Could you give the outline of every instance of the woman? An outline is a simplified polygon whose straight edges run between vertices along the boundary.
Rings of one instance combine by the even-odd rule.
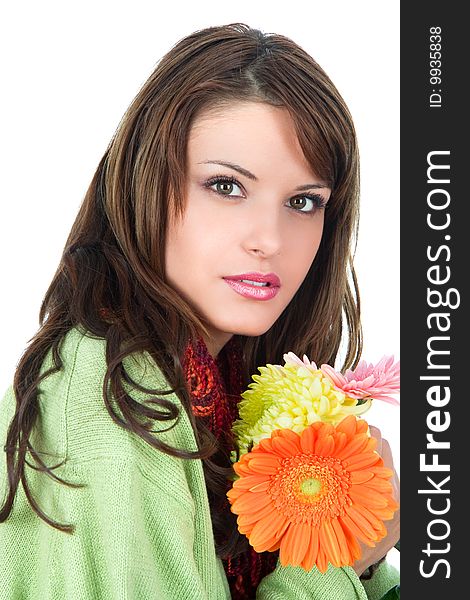
[[[240,23],[200,30],[181,40],[164,56],[127,111],[99,165],[65,245],[63,256],[40,310],[41,327],[21,359],[1,406],[0,432],[6,450],[0,477],[5,483],[4,503],[0,506],[1,598],[201,599],[206,598],[379,598],[396,582],[397,573],[381,560],[397,540],[397,519],[388,526],[390,533],[377,548],[364,548],[361,564],[341,569],[330,566],[326,574],[279,565],[277,552],[257,554],[238,531],[226,497],[231,475],[232,423],[237,415],[237,401],[259,365],[281,362],[284,351],[306,354],[319,363],[334,364],[342,336],[344,311],[348,344],[344,368],[356,366],[361,352],[359,297],[351,256],[352,239],[358,223],[358,156],[353,122],[339,93],[315,61],[288,38],[264,33]],[[349,289],[349,273],[356,291]]]

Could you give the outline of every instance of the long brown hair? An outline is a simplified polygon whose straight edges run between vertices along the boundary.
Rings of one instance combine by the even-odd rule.
[[[105,391],[106,408],[115,422],[145,439],[154,448],[181,458],[202,458],[210,499],[223,492],[231,465],[216,458],[222,450],[210,432],[193,416],[181,360],[188,341],[207,332],[203,318],[168,284],[165,271],[166,230],[170,215],[183,215],[187,140],[193,120],[202,110],[238,101],[254,101],[285,107],[293,119],[301,148],[313,171],[331,186],[332,192],[325,215],[323,235],[314,263],[292,301],[268,331],[257,337],[239,336],[243,347],[246,386],[259,365],[281,362],[283,353],[289,350],[312,357],[318,363],[334,363],[346,328],[347,345],[343,368],[356,367],[362,348],[359,296],[351,252],[358,225],[359,170],[356,137],[350,113],[334,85],[313,58],[286,36],[264,33],[240,22],[196,31],[177,43],[160,61],[127,110],[97,168],[68,237],[58,268],[46,293],[39,312],[40,327],[18,363],[13,383],[17,409],[8,428],[6,447],[9,492],[0,511],[0,524],[9,517],[20,479],[33,510],[51,526],[71,534],[75,527],[57,523],[42,512],[30,492],[24,475],[27,451],[36,460],[36,467],[67,486],[43,462],[28,440],[38,415],[38,385],[43,378],[63,368],[58,346],[68,330],[79,324],[94,335],[106,339],[106,378],[124,419],[114,415]],[[148,351],[170,384],[170,390],[151,390],[156,410],[132,401],[122,385],[129,380],[123,367],[123,357],[138,351]],[[152,428],[138,417],[177,422],[178,408],[164,396],[176,392],[191,421],[198,441],[198,453],[169,447],[148,432]],[[214,533],[230,530],[215,547],[220,556],[232,555],[247,545],[237,533],[233,515],[218,516],[212,511]],[[51,347],[55,366],[40,376],[40,368]]]

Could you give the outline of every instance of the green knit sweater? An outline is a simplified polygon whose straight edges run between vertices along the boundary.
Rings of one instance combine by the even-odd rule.
[[[201,460],[178,459],[156,450],[140,438],[117,425],[108,414],[102,398],[104,375],[106,370],[105,340],[92,337],[80,328],[72,328],[63,341],[59,350],[65,366],[42,381],[39,387],[40,418],[33,430],[30,443],[49,467],[66,459],[65,464],[52,472],[69,482],[86,484],[85,488],[70,488],[26,465],[26,476],[34,497],[47,516],[60,523],[76,525],[74,535],[53,529],[32,511],[20,483],[12,513],[0,527],[0,600],[220,600],[231,598],[221,560],[215,554],[208,500]],[[384,562],[370,581],[362,584],[352,568],[331,568],[324,574],[280,565],[259,584],[256,598],[267,600],[353,600],[378,599],[398,581],[398,572]],[[123,364],[131,377],[146,387],[168,387],[166,380],[147,352],[126,357]],[[198,449],[189,420],[181,406],[181,419],[170,431],[158,434],[167,444],[191,450]],[[11,385],[0,402],[0,449],[6,444],[6,432],[16,407]],[[6,489],[6,454],[0,453],[0,500],[4,501]],[[50,350],[40,372],[53,366]],[[132,397],[141,402],[149,395],[132,390]],[[181,405],[176,395],[166,397]],[[35,465],[33,458],[27,455],[27,462]]]

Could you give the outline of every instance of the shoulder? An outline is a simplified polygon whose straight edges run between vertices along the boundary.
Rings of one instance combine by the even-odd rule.
[[[44,462],[49,466],[63,460],[70,462],[83,462],[99,458],[111,457],[128,459],[137,452],[140,458],[159,452],[140,437],[115,421],[108,411],[104,398],[105,375],[107,370],[106,353],[106,340],[93,335],[78,325],[68,331],[59,345],[59,353],[63,364],[60,370],[45,377],[38,386],[38,400],[39,414],[31,435],[31,442],[35,450],[53,458]],[[191,424],[177,395],[172,393],[160,396],[173,403],[180,409],[180,418],[173,428],[159,433],[170,426],[172,422],[156,420],[151,432],[167,445],[188,450],[198,450]],[[128,355],[123,362],[124,369],[133,381],[145,388],[161,391],[170,391],[170,386],[159,367],[147,352]],[[2,403],[2,435],[15,410],[14,396],[10,385]],[[150,394],[134,388],[125,382],[124,389],[136,401],[158,409],[155,404],[147,403],[148,399],[159,397],[158,393]],[[50,349],[40,369],[41,375],[54,366]],[[122,417],[108,383],[108,392],[112,410]]]
[[[55,475],[67,478],[67,473],[84,473],[95,482],[99,480],[92,473],[108,480],[113,469],[118,469],[120,475],[128,484],[133,480],[136,493],[146,493],[157,488],[189,510],[193,505],[193,496],[203,494],[204,475],[201,461],[187,461],[153,447],[139,435],[116,422],[107,409],[103,395],[106,370],[106,339],[98,338],[79,328],[72,328],[62,339],[58,349],[62,362],[62,368],[44,378],[39,384],[37,397],[38,413],[28,441],[47,467],[52,468],[62,463]],[[175,393],[162,395],[125,389],[133,400],[155,409],[157,405],[146,403],[148,399],[162,397],[176,405],[180,410],[180,417],[176,423],[169,421],[154,421],[149,434],[169,447],[193,452],[198,449],[193,429],[185,410]],[[125,370],[136,383],[147,389],[168,391],[170,387],[162,372],[147,352],[127,356],[123,361]],[[3,446],[6,441],[7,430],[17,407],[11,384],[0,403],[0,437]],[[39,371],[44,373],[54,366],[50,349]],[[114,396],[111,392],[109,396],[114,412],[121,418]],[[0,463],[0,480],[4,479],[3,467]],[[34,465],[34,459],[27,457],[29,463]]]
[[[121,476],[126,477],[126,468],[143,478],[134,481],[148,481],[152,490],[156,487],[178,500],[180,504],[189,507],[193,506],[192,495],[204,479],[202,468],[198,461],[186,461],[153,447],[139,435],[115,422],[106,408],[103,396],[106,370],[106,340],[92,336],[89,332],[76,328],[68,333],[64,341],[63,350],[64,360],[70,364],[66,408],[66,455],[68,464],[96,464],[98,469],[110,461],[121,463]],[[181,411],[177,422],[153,421],[151,436],[171,447],[191,451],[198,449],[191,423],[178,397],[173,393],[159,396],[158,391],[169,391],[170,386],[162,372],[147,351],[126,356],[123,365],[127,375],[144,388],[154,390],[158,393],[149,393],[133,388],[125,381],[124,388],[134,401],[156,409],[157,405],[147,403],[149,399],[161,397],[175,404]],[[114,412],[123,417],[111,392],[109,396]]]
[[[79,450],[82,457],[91,455],[84,448],[79,432],[86,430],[88,441],[95,440],[91,447],[100,455],[104,453],[114,456],[119,452],[127,457],[136,445],[151,452],[156,451],[137,435],[127,430],[114,421],[107,410],[104,400],[105,376],[107,370],[106,353],[106,339],[94,337],[90,332],[75,328],[69,332],[64,340],[63,353],[66,362],[71,365],[67,394],[67,421],[68,453],[70,459]],[[159,393],[170,391],[170,386],[162,372],[148,352],[141,352],[126,356],[123,362],[124,371],[138,386],[155,391],[155,393],[147,393],[124,380],[123,385],[126,392],[136,402],[154,408],[159,408],[147,400],[160,397],[175,404],[180,411],[180,418],[177,424],[168,431],[162,431],[169,427],[170,421],[155,421],[152,431],[158,435],[158,439],[171,446],[197,450],[191,425],[177,395],[172,393],[159,396]],[[122,414],[115,399],[108,380],[106,387],[113,411],[122,419]]]
[[[60,348],[60,353],[64,363],[65,371],[74,376],[70,380],[71,388],[69,394],[77,391],[75,384],[79,381],[81,389],[87,389],[88,384],[92,389],[98,384],[102,385],[107,368],[106,355],[106,339],[95,336],[80,326],[76,326],[67,332],[62,341]],[[169,385],[161,370],[147,351],[126,356],[123,363],[126,372],[130,377],[143,385],[147,383],[154,387],[168,389]],[[51,357],[49,352],[49,363]],[[45,364],[42,369],[46,368]]]

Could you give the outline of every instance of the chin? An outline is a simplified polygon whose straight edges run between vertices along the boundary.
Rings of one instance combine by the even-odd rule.
[[[250,337],[256,337],[262,335],[268,331],[272,327],[273,323],[263,327],[259,325],[248,326],[246,323],[235,330],[237,335],[240,335]],[[235,329],[232,325],[232,329]]]

